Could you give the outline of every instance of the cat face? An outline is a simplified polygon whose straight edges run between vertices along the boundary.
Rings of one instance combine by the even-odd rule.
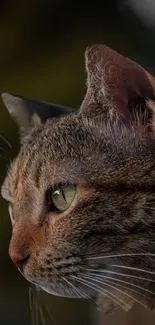
[[[154,211],[155,207],[154,180],[155,142],[153,126],[153,116],[154,102],[146,103],[145,99],[154,97],[153,78],[140,67],[103,46],[94,46],[86,51],[86,63],[88,71],[88,90],[80,109],[76,114],[69,109],[57,107],[57,117],[51,105],[51,117],[47,114],[43,119],[43,108],[46,104],[36,102],[9,95],[2,96],[6,105],[16,116],[17,108],[22,106],[26,108],[21,120],[18,113],[18,122],[22,127],[22,144],[19,154],[12,164],[3,186],[2,193],[3,197],[9,201],[9,208],[12,224],[12,237],[9,250],[10,256],[26,279],[50,293],[58,295],[74,297],[89,297],[97,299],[103,309],[107,311],[121,305],[126,311],[130,308],[134,299],[138,299],[142,303],[153,306],[154,274],[148,273],[148,279],[142,287],[142,268],[147,272],[155,269],[155,265],[153,260],[155,231]],[[139,103],[141,107],[141,113],[133,111]],[[107,63],[112,61],[105,76]],[[34,113],[38,114],[36,118],[31,118]],[[31,115],[30,102],[33,108]],[[115,70],[111,68],[117,63]],[[112,84],[112,70],[114,80]],[[136,79],[140,81],[135,85]],[[36,108],[38,103],[40,111]]]

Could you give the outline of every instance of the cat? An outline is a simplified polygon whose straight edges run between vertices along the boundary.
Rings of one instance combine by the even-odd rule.
[[[98,308],[105,312],[111,312],[120,307],[127,311],[132,307],[133,303],[137,301],[147,308],[154,309],[155,303],[155,149],[155,78],[140,66],[104,45],[97,44],[87,47],[85,54],[86,69],[88,74],[86,95],[79,109],[68,108],[33,100],[20,96],[4,93],[2,97],[4,104],[19,126],[21,141],[21,147],[17,156],[11,165],[2,188],[2,195],[9,203],[9,209],[12,225],[12,236],[9,249],[10,257],[27,280],[46,291],[59,296],[91,298],[96,301]]]

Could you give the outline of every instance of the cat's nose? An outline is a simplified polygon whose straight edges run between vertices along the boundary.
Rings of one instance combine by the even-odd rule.
[[[23,251],[19,251],[16,249],[9,249],[9,253],[10,257],[14,263],[17,267],[22,268],[23,266],[28,260],[30,256],[30,254],[27,254],[29,253]]]

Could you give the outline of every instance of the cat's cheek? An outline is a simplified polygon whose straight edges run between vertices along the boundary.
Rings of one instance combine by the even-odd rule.
[[[40,220],[39,224],[42,228],[45,224],[51,224],[49,223],[54,222],[57,217],[63,213],[57,212],[51,212],[43,216]]]

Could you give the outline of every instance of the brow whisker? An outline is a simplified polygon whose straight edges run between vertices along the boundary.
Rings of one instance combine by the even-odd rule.
[[[12,148],[11,144],[9,142],[4,136],[0,135],[0,138],[7,144],[9,148]]]

